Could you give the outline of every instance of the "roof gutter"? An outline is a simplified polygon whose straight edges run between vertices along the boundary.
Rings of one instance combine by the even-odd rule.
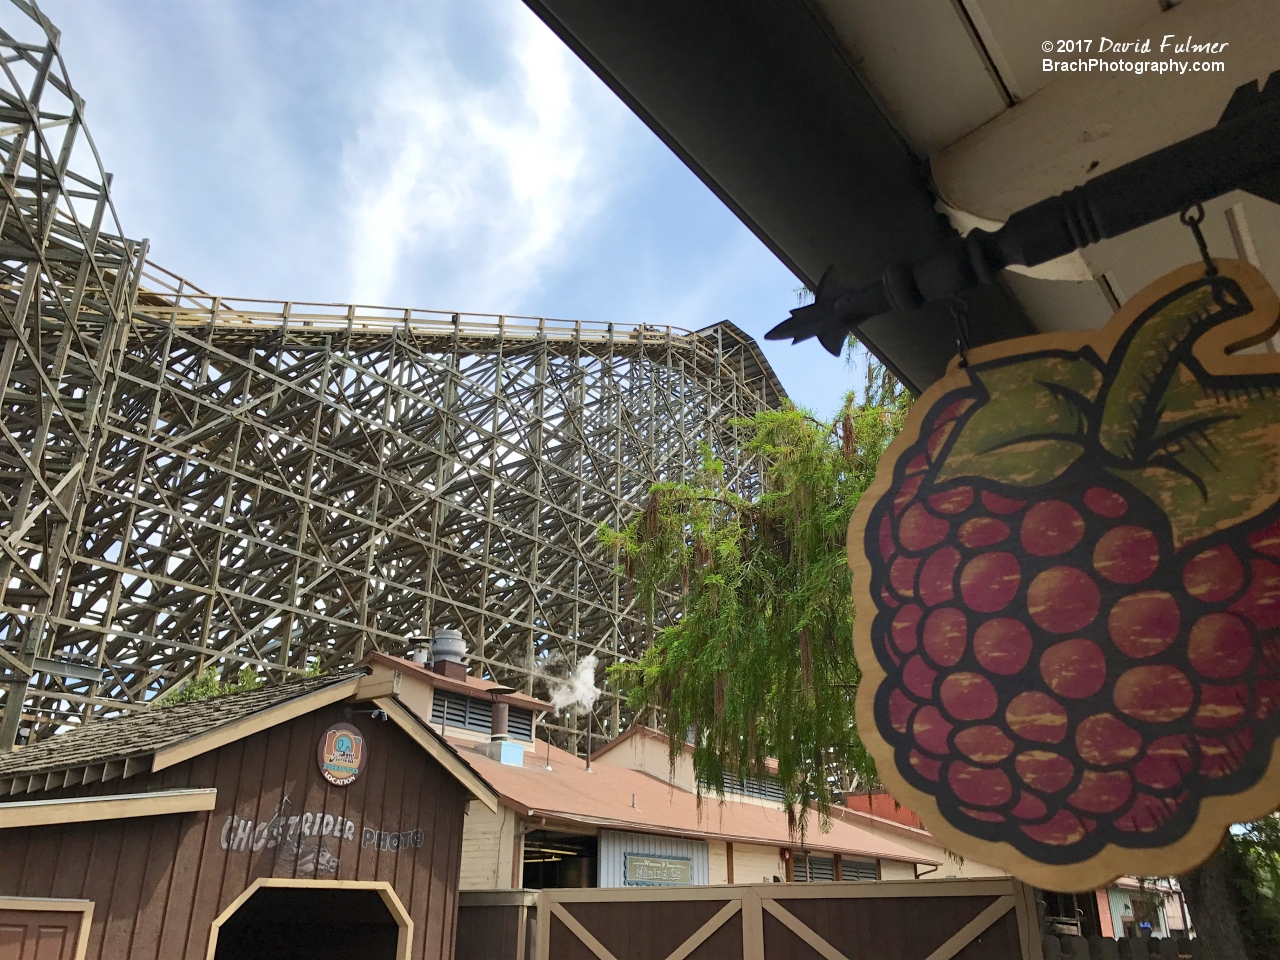
[[[914,841],[941,845],[937,838],[927,831],[861,811],[833,807],[831,812],[843,822],[866,827],[884,830]]]

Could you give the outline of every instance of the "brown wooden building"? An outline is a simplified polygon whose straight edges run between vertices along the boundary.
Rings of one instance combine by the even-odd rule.
[[[103,720],[0,758],[0,958],[169,958],[288,957],[442,960],[453,955],[464,813],[470,800],[495,810],[497,795],[423,720],[399,702],[396,686],[357,671]]]

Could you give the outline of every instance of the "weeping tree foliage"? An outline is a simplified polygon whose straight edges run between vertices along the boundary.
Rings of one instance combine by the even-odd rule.
[[[1257,958],[1280,957],[1280,816],[1274,814],[1259,821],[1239,826],[1227,836],[1221,851],[1227,890],[1233,902],[1246,955]]]
[[[742,491],[729,482],[724,465],[706,449],[694,476],[653,486],[646,509],[622,530],[602,529],[601,540],[618,551],[622,576],[655,632],[641,660],[612,668],[612,679],[629,692],[629,704],[639,712],[652,714],[671,742],[672,761],[689,741],[699,788],[722,795],[725,777],[776,776],[785,795],[792,829],[802,833],[811,805],[825,814],[836,791],[875,782],[875,769],[856,733],[854,699],[860,675],[853,653],[851,582],[845,551],[847,526],[859,497],[872,481],[879,458],[902,424],[911,398],[883,368],[868,361],[865,390],[849,396],[837,417],[827,424],[790,405],[737,423],[746,440],[743,456],[756,458],[762,481],[760,490]]]

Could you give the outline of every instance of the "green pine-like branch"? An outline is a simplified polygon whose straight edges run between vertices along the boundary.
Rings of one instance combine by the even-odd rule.
[[[793,407],[766,411],[737,424],[747,438],[742,454],[760,463],[761,490],[737,490],[708,448],[692,477],[654,486],[646,509],[621,530],[601,529],[601,541],[618,552],[619,570],[654,632],[640,661],[613,667],[612,679],[629,692],[629,704],[641,715],[653,714],[670,739],[673,761],[687,741],[693,744],[693,761],[700,788],[722,795],[724,778],[776,775],[784,793],[793,830],[803,835],[810,808],[825,816],[836,792],[876,782],[874,767],[857,734],[853,705],[860,673],[853,654],[851,580],[845,552],[847,528],[856,503],[871,482],[881,455],[902,425],[911,397],[883,371],[874,371],[861,398],[851,395],[835,420],[826,424]]]

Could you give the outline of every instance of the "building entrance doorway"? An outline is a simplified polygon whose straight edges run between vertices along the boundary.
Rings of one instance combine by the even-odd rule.
[[[587,888],[597,886],[598,840],[596,836],[578,835],[539,830],[524,835],[523,886],[527,889],[560,888]]]
[[[387,884],[369,884],[262,880],[237,901],[214,923],[215,948],[211,955],[216,960],[408,960],[413,928],[398,899]]]
[[[1097,900],[1093,891],[1077,894],[1038,890],[1038,897],[1044,905],[1045,921],[1049,933],[1061,936],[1068,935],[1089,937],[1101,935],[1101,926]]]

